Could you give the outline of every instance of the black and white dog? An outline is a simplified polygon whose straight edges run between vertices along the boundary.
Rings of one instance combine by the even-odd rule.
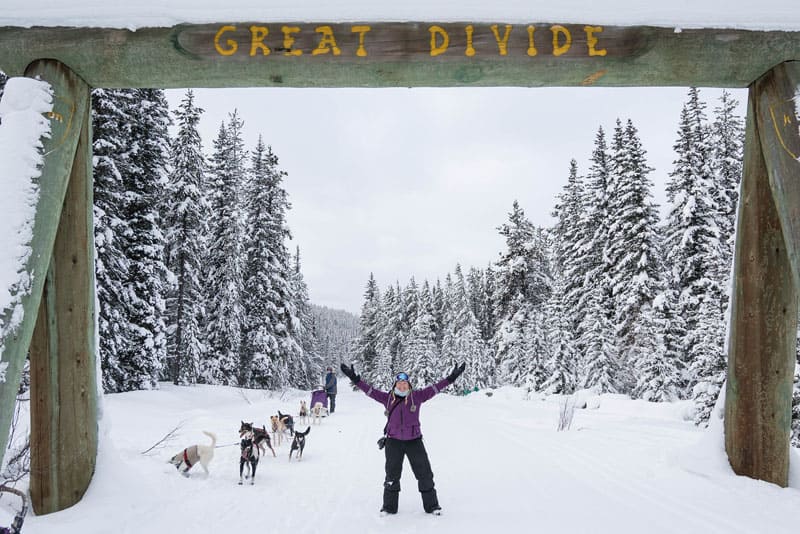
[[[253,441],[258,446],[261,451],[265,452],[264,444],[271,451],[274,457],[276,457],[276,453],[271,444],[271,439],[265,425],[260,428],[254,427],[254,423],[246,423],[242,421],[239,431],[241,437],[244,433],[249,431],[253,433]]]
[[[295,432],[294,437],[290,450],[289,461],[291,461],[293,452],[296,450],[298,450],[297,460],[301,460],[302,458],[306,440],[306,436],[310,433],[310,425],[305,432]]]
[[[193,445],[174,455],[169,461],[183,476],[188,477],[188,471],[195,465],[200,464],[207,477],[209,473],[208,466],[214,456],[214,451],[216,443],[216,435],[207,431],[202,432],[211,438],[211,445]]]
[[[252,423],[246,423],[242,422],[239,431],[241,440],[240,445],[241,450],[239,471],[240,475],[239,485],[243,485],[243,474],[245,465],[248,469],[248,473],[244,478],[249,479],[251,485],[253,485],[257,467],[262,450],[262,445],[263,439],[257,440]]]

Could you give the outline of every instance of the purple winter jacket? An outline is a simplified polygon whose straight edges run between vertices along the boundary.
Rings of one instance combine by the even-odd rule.
[[[412,389],[406,398],[396,396],[392,393],[378,390],[361,380],[357,383],[357,387],[366,393],[369,397],[382,404],[388,413],[397,402],[401,402],[392,412],[388,422],[387,433],[388,437],[404,441],[416,439],[422,436],[419,418],[420,408],[422,404],[451,384],[446,378],[434,384],[418,391]]]

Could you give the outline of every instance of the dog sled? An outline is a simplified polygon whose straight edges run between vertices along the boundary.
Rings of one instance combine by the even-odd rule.
[[[20,534],[25,516],[26,516],[28,506],[26,497],[24,493],[16,489],[4,485],[0,485],[0,497],[4,494],[9,494],[17,496],[21,501],[21,507],[19,512],[15,516],[9,528],[0,526],[0,534]]]
[[[318,401],[322,406],[322,411],[321,416],[325,417],[329,414],[328,403],[328,398],[326,393],[324,389],[319,389],[312,392],[310,405],[309,406],[310,411],[313,413],[314,407]]]

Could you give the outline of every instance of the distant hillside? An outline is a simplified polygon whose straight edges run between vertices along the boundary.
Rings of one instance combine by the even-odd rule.
[[[315,333],[319,354],[325,366],[330,365],[338,367],[341,362],[350,362],[351,344],[358,338],[360,325],[359,317],[349,312],[312,304],[312,311],[314,319]]]

